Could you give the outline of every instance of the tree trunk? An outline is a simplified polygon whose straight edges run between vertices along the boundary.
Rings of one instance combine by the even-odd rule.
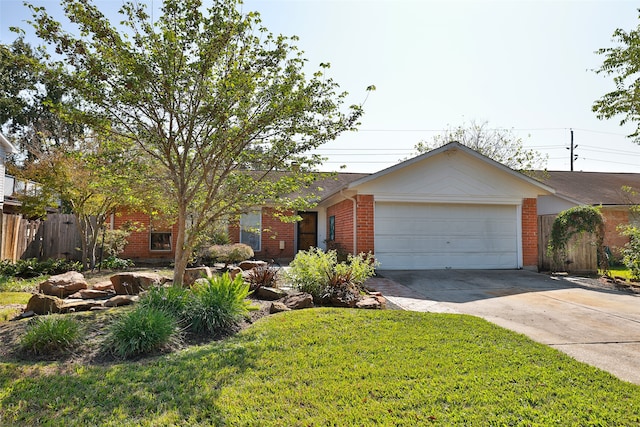
[[[178,231],[175,252],[174,265],[175,263],[173,281],[174,285],[181,285],[184,275],[184,273],[188,263],[190,255],[190,249],[187,244],[186,237],[186,211],[180,207],[177,221]]]

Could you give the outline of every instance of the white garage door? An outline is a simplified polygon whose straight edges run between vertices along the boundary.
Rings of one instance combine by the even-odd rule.
[[[493,205],[427,204],[415,203],[386,203],[378,202],[375,206],[375,255],[381,264],[379,269],[509,269],[518,267],[517,234],[517,206]]]

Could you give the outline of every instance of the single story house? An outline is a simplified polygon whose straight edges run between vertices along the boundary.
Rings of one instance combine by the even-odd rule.
[[[317,182],[318,205],[312,210],[297,213],[303,219],[297,223],[283,223],[274,218],[270,207],[266,206],[242,216],[240,224],[230,227],[230,236],[233,241],[252,244],[257,258],[284,260],[292,259],[298,251],[314,246],[325,248],[339,247],[349,253],[374,252],[383,269],[513,269],[522,268],[538,270],[538,201],[540,197],[555,195],[552,186],[515,171],[460,144],[454,142],[373,174],[342,174]],[[175,243],[175,230],[170,226],[156,227],[145,217],[137,220],[149,227],[148,231],[133,234],[123,256],[137,259],[171,257]],[[114,226],[131,218],[129,214],[114,219]]]

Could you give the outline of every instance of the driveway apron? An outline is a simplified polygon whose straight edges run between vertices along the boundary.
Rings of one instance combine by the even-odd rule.
[[[607,371],[626,381],[640,384],[640,296],[593,286],[583,279],[572,277],[557,277],[521,270],[423,270],[419,271],[381,271],[379,276],[370,280],[366,285],[383,293],[391,303],[407,310],[429,312],[462,313],[481,317],[498,325],[526,335],[538,342],[548,345],[564,352],[578,360]]]

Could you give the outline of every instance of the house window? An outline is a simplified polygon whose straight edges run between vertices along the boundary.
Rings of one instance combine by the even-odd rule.
[[[334,241],[335,239],[335,216],[330,216],[329,219],[329,239],[327,240]]]
[[[172,225],[165,221],[155,219],[151,219],[150,232],[150,251],[171,251],[172,249],[171,245],[172,239]]]
[[[240,242],[249,245],[255,252],[259,252],[261,249],[261,211],[254,211],[240,216]]]

